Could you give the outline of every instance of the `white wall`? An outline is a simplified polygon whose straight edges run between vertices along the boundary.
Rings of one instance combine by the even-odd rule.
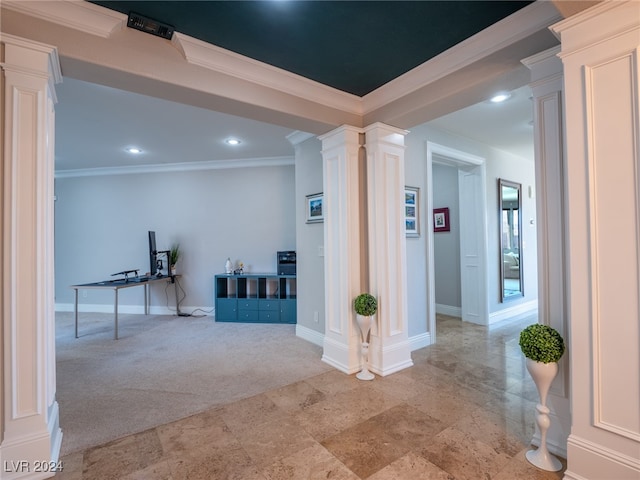
[[[118,271],[139,268],[143,274],[149,270],[147,231],[156,231],[158,251],[168,249],[174,241],[180,242],[184,254],[177,268],[186,296],[180,309],[187,313],[195,307],[213,309],[213,274],[223,273],[226,258],[243,262],[247,272],[276,272],[276,251],[296,249],[295,236],[296,220],[295,173],[293,165],[273,167],[224,169],[187,172],[112,175],[56,179],[55,232],[56,303],[58,309],[68,309],[73,302],[73,292],[69,285],[109,279],[111,274]],[[79,299],[83,310],[112,311],[113,295],[111,291],[87,290],[85,298],[82,289]],[[121,290],[119,301],[122,311],[142,311],[143,295],[141,288]],[[163,285],[159,284],[152,288],[152,307],[166,307],[167,303]],[[169,292],[169,307],[175,308],[174,292]]]

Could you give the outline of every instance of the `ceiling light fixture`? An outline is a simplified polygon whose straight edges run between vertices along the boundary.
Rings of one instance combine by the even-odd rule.
[[[507,93],[498,93],[489,100],[493,103],[500,103],[505,101],[511,97],[511,94]]]
[[[139,148],[135,147],[130,147],[126,148],[126,150],[128,153],[135,154],[141,154],[142,152],[143,151]]]
[[[235,138],[228,138],[225,142],[229,145],[235,146],[240,144],[241,143],[240,140],[239,140]]]

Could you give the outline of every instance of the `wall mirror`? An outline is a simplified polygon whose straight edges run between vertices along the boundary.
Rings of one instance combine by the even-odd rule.
[[[498,178],[499,217],[500,253],[501,251],[500,268],[501,302],[523,296],[522,239],[522,207],[521,184]]]

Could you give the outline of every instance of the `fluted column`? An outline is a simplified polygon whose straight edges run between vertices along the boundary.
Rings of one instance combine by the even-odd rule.
[[[58,459],[62,435],[59,425],[58,405],[56,400],[55,355],[53,220],[54,116],[55,91],[53,85],[61,80],[57,50],[53,47],[3,33],[1,39],[3,50],[1,79],[4,92],[3,118],[2,191],[2,321],[3,368],[1,397],[2,403],[0,458],[3,479],[22,478],[45,478],[54,474],[35,473],[36,462],[54,461]]]
[[[360,369],[360,348],[359,333],[355,318],[353,299],[361,292],[362,284],[361,266],[362,264],[361,233],[365,220],[361,214],[361,194],[360,190],[361,162],[359,162],[361,129],[355,127],[343,126],[320,137],[322,143],[323,173],[324,255],[325,281],[325,328],[323,361],[348,374],[354,373]]]
[[[404,137],[409,132],[379,123],[365,128],[366,147],[367,211],[368,227],[367,231],[369,292],[378,299],[378,310],[371,333],[370,352],[370,370],[382,376],[390,374],[413,365],[408,337],[406,243],[404,208]]]
[[[555,47],[522,61],[531,71],[531,83],[534,117],[534,133],[538,253],[539,322],[553,327],[569,342],[567,307],[566,238],[564,145],[563,124],[563,85],[562,62],[557,56],[561,48]],[[547,445],[552,452],[566,458],[566,448],[571,422],[568,394],[569,365],[568,355],[560,361],[558,373],[549,392],[548,405],[550,409],[551,425],[547,433]],[[540,432],[536,431],[533,444],[540,445]]]

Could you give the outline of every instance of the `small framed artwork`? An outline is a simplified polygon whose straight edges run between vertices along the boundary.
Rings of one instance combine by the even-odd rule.
[[[323,213],[323,193],[316,193],[318,194],[306,195],[306,223],[319,223],[323,222],[324,218]]]
[[[449,208],[437,208],[433,210],[433,214],[434,232],[446,232],[450,231]]]
[[[406,237],[419,237],[419,189],[414,187],[405,187],[404,204],[405,226]]]

